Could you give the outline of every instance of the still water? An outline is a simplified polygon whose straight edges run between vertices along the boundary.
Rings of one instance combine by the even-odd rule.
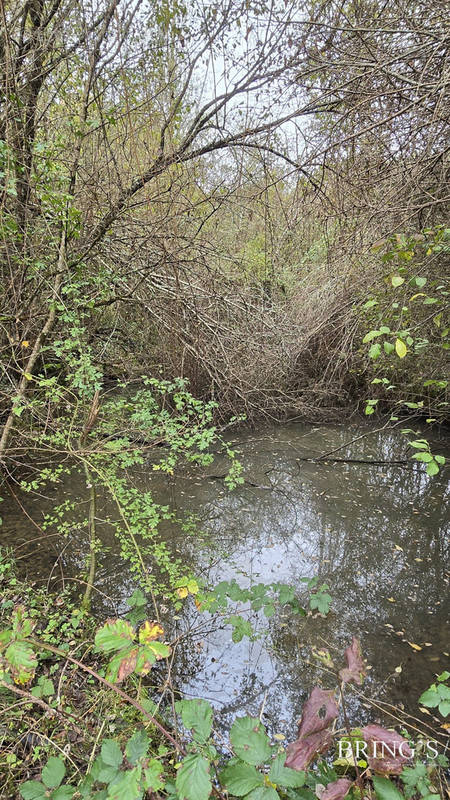
[[[167,612],[163,623],[170,638],[185,634],[178,645],[173,672],[174,683],[188,697],[205,697],[214,703],[218,723],[227,725],[237,713],[261,714],[271,730],[292,737],[301,707],[312,687],[319,682],[330,688],[334,685],[311,658],[311,646],[329,649],[338,667],[343,665],[342,654],[354,634],[359,635],[370,669],[362,697],[350,697],[351,722],[384,719],[391,703],[417,716],[417,698],[439,672],[448,667],[448,561],[448,470],[431,479],[414,464],[319,462],[304,460],[336,449],[365,431],[356,425],[315,427],[299,423],[240,433],[232,441],[243,464],[246,484],[229,493],[222,479],[227,467],[220,459],[206,469],[192,469],[172,478],[160,476],[149,466],[132,475],[133,485],[153,492],[157,501],[169,505],[180,517],[195,515],[197,531],[188,535],[172,522],[161,530],[172,551],[209,584],[234,577],[244,587],[253,582],[281,581],[294,585],[306,602],[304,583],[299,578],[318,575],[334,599],[328,618],[315,617],[299,618],[280,611],[268,620],[261,613],[252,618],[262,638],[232,644],[230,627],[197,612],[193,600],[187,600],[177,619]],[[2,543],[18,547],[21,567],[31,579],[58,582],[76,577],[84,561],[87,543],[84,531],[75,527],[64,540],[48,531],[46,541],[28,543],[40,535],[14,499],[3,504]],[[107,525],[101,525],[109,509],[99,508],[99,532],[108,551],[101,555],[97,576],[96,612],[102,617],[124,611],[135,584],[117,554],[118,548]],[[405,457],[405,438],[397,433],[375,430],[335,453],[334,458],[393,462]],[[34,497],[14,492],[29,516],[40,526],[45,513],[67,496],[75,496],[79,513],[86,513],[86,491],[81,473]],[[445,443],[441,439],[432,449],[445,454]]]

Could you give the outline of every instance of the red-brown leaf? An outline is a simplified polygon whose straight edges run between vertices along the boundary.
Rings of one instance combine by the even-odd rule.
[[[338,715],[338,708],[334,698],[333,691],[326,691],[315,687],[306,703],[299,723],[298,736],[297,740],[288,745],[285,766],[301,771],[313,760],[315,756],[325,751],[330,746],[332,739],[329,727]]]
[[[362,733],[364,740],[368,745],[367,750],[367,758],[370,768],[375,772],[383,774],[399,775],[402,772],[404,764],[412,757],[412,752],[406,740],[401,735],[394,731],[388,730],[378,725],[372,724],[362,729]]]
[[[137,648],[132,650],[128,656],[122,659],[118,670],[117,681],[115,682],[121,682],[133,672],[135,668],[138,652]]]
[[[339,672],[339,676],[342,682],[345,683],[352,681],[359,685],[362,685],[366,672],[365,666],[363,660],[361,650],[360,643],[357,637],[352,637],[352,643],[345,651],[345,655],[347,662],[347,667],[340,670]]]
[[[320,796],[320,800],[344,800],[348,793],[352,785],[352,783],[349,779],[345,778],[341,778],[329,784],[328,784],[324,792]]]

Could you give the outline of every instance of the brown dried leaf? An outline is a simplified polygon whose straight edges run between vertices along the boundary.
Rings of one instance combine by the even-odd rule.
[[[348,793],[352,785],[352,783],[349,779],[345,778],[341,778],[328,784],[324,792],[320,795],[320,800],[344,800]]]
[[[407,740],[395,731],[388,730],[378,725],[372,724],[362,729],[362,733],[364,740],[368,745],[367,752],[367,758],[369,766],[374,772],[385,774],[398,775],[402,772],[404,764],[412,757],[412,752],[408,744]]]
[[[345,651],[345,655],[347,662],[347,667],[340,670],[339,672],[339,676],[342,682],[345,683],[352,681],[361,686],[366,675],[366,669],[363,661],[360,643],[358,638],[354,636],[352,638],[352,643]]]
[[[301,771],[319,754],[327,750],[333,740],[329,727],[338,715],[338,708],[334,698],[333,691],[326,691],[315,686],[310,697],[305,704],[299,726],[297,740],[288,745],[285,766]]]
[[[118,671],[117,678],[117,682],[121,682],[133,672],[135,668],[138,652],[137,647],[130,652],[128,656],[122,658]]]

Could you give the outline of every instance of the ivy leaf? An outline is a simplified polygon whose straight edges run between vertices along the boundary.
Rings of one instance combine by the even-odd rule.
[[[175,705],[176,711],[181,714],[184,727],[193,731],[193,736],[196,741],[203,744],[208,738],[212,729],[213,711],[211,705],[206,701],[202,699],[188,700],[178,701]]]
[[[231,727],[230,738],[235,753],[240,758],[247,763],[255,765],[261,764],[269,760],[271,755],[271,749],[269,740],[263,726],[258,718],[249,717],[237,718]]]
[[[208,800],[212,789],[212,784],[209,775],[209,761],[199,754],[189,754],[184,759],[181,768],[178,770],[176,778],[176,789],[179,800]]]
[[[374,775],[373,780],[376,797],[380,800],[404,800],[403,796],[390,780],[384,777]]]
[[[220,777],[221,782],[230,794],[240,797],[246,795],[255,788],[264,784],[264,779],[262,774],[257,771],[255,767],[242,761],[238,761],[228,766],[221,772]]]
[[[147,753],[150,742],[149,738],[145,731],[141,730],[137,730],[128,741],[125,749],[125,753],[128,759],[133,765]]]
[[[46,765],[42,771],[42,780],[46,787],[51,788],[55,788],[60,785],[65,775],[66,771],[64,763],[61,758],[54,757],[50,757]]]
[[[109,619],[97,632],[95,636],[95,645],[104,652],[110,652],[117,651],[129,646],[134,640],[134,630],[130,623],[122,619]]]
[[[306,774],[302,771],[297,771],[285,766],[286,754],[282,753],[277,756],[272,765],[269,775],[270,781],[278,785],[289,788],[296,788],[304,786]]]
[[[116,767],[116,768],[120,766],[123,759],[123,755],[121,750],[118,744],[115,740],[111,739],[105,739],[102,744],[101,751],[101,758],[104,763],[109,766]]]

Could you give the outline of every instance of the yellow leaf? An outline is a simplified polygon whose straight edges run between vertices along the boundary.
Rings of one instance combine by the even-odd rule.
[[[181,587],[175,590],[179,598],[183,599],[187,597],[189,592],[188,591],[187,587]]]
[[[397,338],[395,342],[395,348],[396,352],[399,357],[400,358],[404,358],[407,353],[407,348],[403,341],[401,339]]]
[[[389,602],[393,602],[392,603],[396,602],[394,598],[392,597],[388,597],[390,598],[387,598]]]
[[[423,713],[432,716],[430,711],[428,709],[419,706],[419,710]]]
[[[396,550],[401,551],[403,551],[403,548],[400,546],[396,544],[394,546]]]
[[[284,734],[280,733],[275,733],[277,734],[274,734],[273,738],[278,741],[282,741],[286,738]]]
[[[164,631],[162,627],[159,623],[146,620],[141,626],[139,630],[139,640],[141,644],[150,642],[154,640],[159,636],[163,635]]]
[[[25,378],[29,381],[31,381],[33,378],[32,374],[28,372],[24,372],[24,374]]]
[[[422,650],[422,647],[416,644],[409,641],[407,642],[414,650],[418,651]]]
[[[22,340],[21,346],[24,348],[28,348],[30,343],[28,340],[24,340],[23,342]]]

